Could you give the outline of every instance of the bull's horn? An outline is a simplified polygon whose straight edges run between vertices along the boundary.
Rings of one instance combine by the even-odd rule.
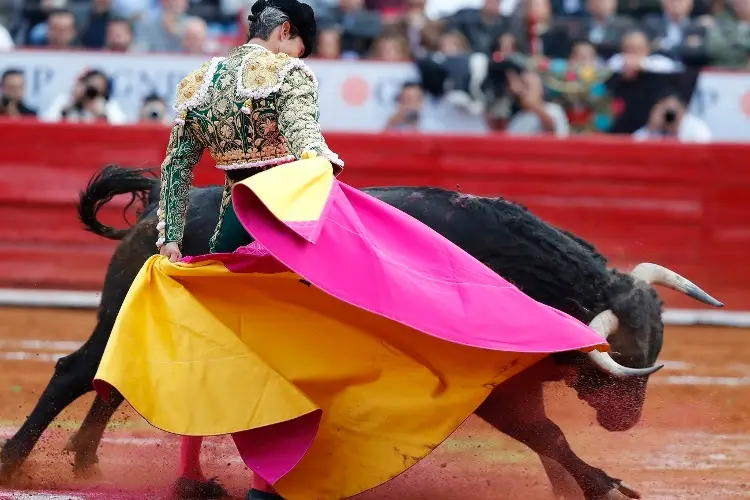
[[[724,304],[712,297],[690,281],[673,271],[657,264],[647,263],[641,263],[634,268],[630,274],[632,277],[640,279],[650,284],[659,284],[683,293],[696,300],[715,307],[723,307]]]
[[[648,368],[630,368],[619,364],[607,353],[595,350],[588,353],[589,359],[601,370],[615,377],[621,378],[650,375],[661,369],[664,365],[659,365]],[[605,310],[594,318],[588,326],[605,339],[617,330],[619,323],[617,316],[610,310]]]

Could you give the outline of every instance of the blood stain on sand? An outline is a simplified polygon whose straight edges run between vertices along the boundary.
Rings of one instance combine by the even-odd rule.
[[[750,363],[744,353],[750,352],[750,331],[740,329],[668,327],[662,359],[668,360],[667,367],[651,378],[643,420],[635,429],[622,433],[608,433],[596,425],[593,412],[566,388],[554,384],[546,392],[549,414],[562,427],[573,448],[584,460],[631,484],[652,500],[750,500],[750,384],[741,382],[750,375]],[[61,451],[90,406],[91,394],[68,407],[39,443],[13,487],[0,488],[0,500],[126,500],[167,498],[176,472],[178,439],[153,430],[127,406],[116,415],[99,450],[99,474],[82,481],[72,474],[73,456]],[[389,484],[361,495],[360,500],[456,500],[522,500],[551,498],[549,485],[537,457],[525,447],[499,434],[474,417],[431,456]],[[8,438],[34,406],[53,371],[54,361],[88,338],[95,321],[94,313],[83,311],[0,309],[0,353],[3,369],[0,373],[0,438]],[[207,474],[216,475],[239,498],[249,485],[249,474],[228,438],[206,439],[203,461]]]

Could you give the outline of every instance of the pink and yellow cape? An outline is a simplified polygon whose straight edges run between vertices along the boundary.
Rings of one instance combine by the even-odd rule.
[[[607,343],[587,326],[561,312],[532,300],[458,247],[409,216],[336,180],[326,159],[313,157],[262,172],[235,186],[232,198],[239,220],[258,241],[231,254],[206,255],[174,264],[159,255],[149,258],[127,294],[96,376],[95,387],[103,397],[114,387],[154,426],[174,434],[201,436],[232,434],[244,462],[289,500],[342,499],[391,480],[432,451],[477,408],[494,387],[553,351],[607,349]]]

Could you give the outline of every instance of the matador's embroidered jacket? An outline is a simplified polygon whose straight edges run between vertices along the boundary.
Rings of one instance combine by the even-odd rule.
[[[315,76],[301,60],[282,54],[275,54],[260,46],[249,44],[233,49],[228,56],[215,58],[187,76],[178,86],[175,107],[178,116],[171,132],[165,160],[161,168],[161,194],[158,211],[159,247],[168,242],[182,243],[188,200],[194,169],[206,148],[220,169],[226,172],[237,170],[253,172],[299,159],[304,151],[314,151],[330,160],[338,175],[344,164],[326,145],[320,130],[317,87]],[[231,202],[231,180],[228,174],[226,179],[219,224]]]

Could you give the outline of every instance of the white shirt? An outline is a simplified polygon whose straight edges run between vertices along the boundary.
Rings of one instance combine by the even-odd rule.
[[[39,113],[39,120],[45,122],[58,122],[63,121],[62,111],[70,104],[70,96],[65,94],[59,94],[48,107]],[[108,123],[112,125],[123,125],[128,123],[128,118],[120,106],[114,101],[110,100],[105,104],[104,111]],[[89,121],[88,117],[81,117],[79,121]]]
[[[10,51],[14,49],[14,43],[8,31],[4,26],[0,25],[0,52]]]
[[[712,135],[710,129],[706,123],[699,118],[689,114],[685,114],[682,119],[678,128],[677,140],[681,142],[692,143],[710,143],[712,140]],[[638,141],[657,140],[662,138],[661,134],[652,132],[645,126],[633,133],[633,138]]]
[[[511,135],[534,135],[544,133],[544,129],[541,120],[537,114],[529,111],[518,111],[511,119],[507,127],[506,132]],[[548,102],[545,105],[545,111],[550,115],[554,122],[555,126],[554,135],[558,137],[567,137],[569,134],[569,122],[566,114],[563,108],[556,103]]]

